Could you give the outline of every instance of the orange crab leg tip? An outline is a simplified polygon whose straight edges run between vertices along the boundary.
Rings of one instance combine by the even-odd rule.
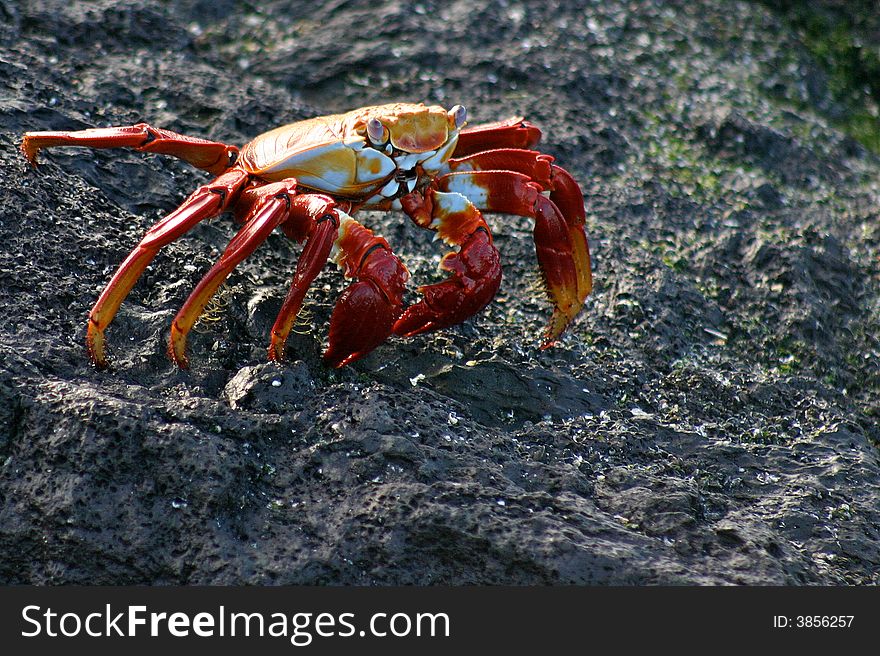
[[[280,362],[284,360],[286,345],[289,334],[291,328],[288,327],[284,333],[276,333],[274,330],[271,335],[270,342],[267,352],[267,357],[269,361]]]
[[[32,167],[37,167],[37,154],[40,148],[35,142],[35,139],[28,133],[24,136],[19,148]]]
[[[543,342],[540,347],[543,350],[554,346],[560,335],[564,332],[571,322],[578,314],[580,307],[570,306],[568,308],[556,307],[553,312],[549,323],[546,329]]]
[[[297,294],[298,298],[290,303],[296,305],[296,310],[287,312],[285,306],[277,318],[270,335],[270,343],[267,352],[267,356],[270,361],[280,362],[284,360],[287,341],[295,323],[304,298],[308,288],[303,289],[301,294]],[[286,299],[285,305],[286,307],[288,301]],[[288,299],[292,298],[288,295]]]
[[[105,355],[105,341],[104,332],[90,319],[87,328],[86,342],[90,360],[95,367],[99,369],[107,368],[108,364]]]
[[[547,329],[543,348],[548,348],[567,328],[580,312],[584,305],[587,297],[592,292],[592,276],[588,242],[582,228],[573,226],[568,232],[570,239],[569,245],[570,251],[560,253],[551,248],[538,247],[538,254],[548,297],[553,305],[553,313]]]
[[[584,299],[579,293],[577,272],[573,262],[569,257],[555,261],[555,257],[551,259],[549,249],[539,249],[539,256],[546,292],[553,306],[553,312],[545,334],[545,345],[549,345],[554,340],[558,338],[580,311],[584,304]]]
[[[172,323],[167,351],[169,358],[181,369],[189,369],[189,361],[186,355],[187,333],[179,328],[176,321]]]
[[[70,133],[60,132],[26,132],[20,145],[20,150],[32,166],[36,167],[38,165],[37,156],[40,150],[54,146],[65,145],[69,143],[67,136]]]
[[[569,272],[565,270],[544,265],[543,270],[547,294],[553,305],[553,312],[545,333],[544,348],[548,347],[559,337],[578,314],[583,306],[585,300],[579,296],[577,286],[571,281],[560,278],[557,274]]]

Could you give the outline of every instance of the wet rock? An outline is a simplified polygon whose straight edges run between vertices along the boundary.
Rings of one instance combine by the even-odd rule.
[[[223,391],[223,395],[233,409],[258,409],[268,412],[279,413],[302,407],[303,403],[309,399],[316,387],[303,360],[281,366],[274,363],[265,363],[241,368],[228,382]]]
[[[396,376],[398,380],[408,379],[413,387],[423,385],[445,396],[453,397],[468,406],[476,420],[488,426],[508,425],[519,426],[526,421],[539,421],[546,418],[559,420],[598,412],[607,407],[608,401],[592,391],[588,380],[578,380],[559,368],[551,369],[532,365],[518,366],[499,358],[471,361],[464,365],[449,363],[420,370],[418,366],[426,364],[422,359],[386,368],[382,375],[387,381]]]

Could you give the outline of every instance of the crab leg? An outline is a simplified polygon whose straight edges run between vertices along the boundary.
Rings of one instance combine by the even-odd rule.
[[[290,211],[290,218],[282,227],[286,234],[300,242],[305,237],[308,239],[297,263],[291,286],[273,326],[268,354],[269,360],[282,361],[284,354],[285,344],[309,288],[326,263],[332,248],[339,235],[339,227],[344,219],[350,218],[345,212],[337,208],[337,203],[331,197],[315,194],[296,196],[292,201]]]
[[[220,258],[201,280],[185,302],[172,322],[168,347],[168,354],[180,368],[187,368],[186,345],[188,334],[212,296],[236,266],[251,254],[260,244],[264,242],[274,229],[289,218],[297,184],[294,179],[263,186],[256,195],[245,199],[251,201],[250,210],[244,220],[244,224],[229,243]]]
[[[326,365],[341,367],[364,356],[386,340],[402,310],[402,297],[409,274],[405,267],[391,250],[385,239],[377,236],[346,214],[339,228],[339,236],[335,243],[336,253],[334,258],[346,277],[356,279],[340,296],[331,316],[329,332],[329,345],[323,356]]]
[[[532,148],[538,143],[541,137],[541,130],[519,117],[512,117],[503,121],[464,127],[460,132],[456,148],[452,157],[463,157],[481,151],[498,148]]]
[[[549,191],[551,200],[558,206],[570,227],[583,226],[585,222],[584,198],[579,187],[569,172],[553,163],[554,157],[535,151],[512,148],[501,148],[493,150],[485,151],[464,157],[451,159],[447,163],[447,170],[454,172],[481,171],[497,171],[504,170],[517,172],[526,175],[534,182],[540,184],[542,191]]]
[[[81,146],[95,148],[131,147],[138,151],[172,155],[213,174],[218,175],[227,170],[235,161],[238,151],[236,147],[220,143],[183,135],[168,130],[155,128],[145,123],[129,126],[87,129],[78,131],[59,131],[29,132],[25,134],[20,148],[32,165],[37,165],[37,153],[44,148],[60,146]]]
[[[592,287],[589,252],[582,224],[578,218],[566,218],[554,201],[542,194],[542,186],[524,174],[511,171],[472,171],[446,174],[435,181],[441,191],[458,192],[468,197],[480,208],[486,211],[515,214],[535,218],[534,235],[538,260],[548,295],[554,307],[553,315],[547,329],[543,348],[550,347],[580,310]],[[563,181],[561,196],[567,205],[571,203],[570,192]]]
[[[488,227],[480,212],[468,198],[459,193],[444,193],[429,187],[424,196],[414,192],[401,198],[402,209],[419,225],[437,231],[437,236],[450,245],[460,246],[459,251],[446,253],[439,267],[452,275],[440,283],[419,287],[424,299],[408,308],[394,326],[394,332],[399,335],[410,336],[460,323],[485,307],[494,297],[500,285],[502,273],[498,251],[495,247]]]
[[[536,151],[517,148],[498,148],[478,152],[464,156],[451,158],[446,164],[445,172],[464,172],[488,170],[495,171],[507,170],[524,174],[530,177],[532,181],[537,182],[546,190],[552,189],[552,169],[557,168],[553,166],[554,157]]]
[[[135,248],[122,263],[96,302],[89,315],[86,339],[91,360],[99,368],[106,366],[104,347],[104,332],[115,316],[121,304],[145,269],[162,247],[180,237],[201,221],[214,216],[228,208],[248,178],[244,171],[234,170],[220,176],[210,183],[200,187],[178,208],[150,229]]]

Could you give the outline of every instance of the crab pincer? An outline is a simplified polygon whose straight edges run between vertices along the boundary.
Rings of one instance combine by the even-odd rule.
[[[324,363],[333,367],[341,367],[369,353],[388,338],[402,310],[402,298],[409,275],[407,270],[390,248],[385,239],[377,236],[353,219],[347,217],[340,227],[334,258],[346,277],[356,279],[340,296],[331,315],[327,350],[323,356]]]
[[[438,237],[449,245],[460,247],[458,251],[448,252],[441,261],[440,269],[451,273],[447,279],[438,283],[418,287],[423,299],[408,308],[394,326],[395,335],[410,336],[458,324],[480,311],[494,298],[500,285],[502,274],[499,254],[493,243],[489,228],[479,210],[466,198],[459,194],[438,192],[430,188],[423,196],[415,193],[402,197],[401,202],[404,210],[417,224],[436,231]]]

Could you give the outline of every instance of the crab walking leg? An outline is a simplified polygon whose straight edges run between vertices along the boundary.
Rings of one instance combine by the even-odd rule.
[[[31,163],[36,166],[38,152],[44,148],[60,146],[81,146],[95,148],[107,148],[130,147],[138,151],[172,155],[213,174],[218,175],[225,171],[234,163],[238,153],[238,148],[221,143],[183,135],[168,130],[152,127],[144,122],[131,126],[86,129],[78,131],[59,131],[29,132],[24,135],[20,149]]]
[[[532,148],[538,143],[542,135],[540,129],[519,117],[512,117],[503,121],[465,127],[461,130],[453,157],[463,157],[481,151],[503,147],[527,149]]]
[[[210,183],[200,187],[179,207],[149,230],[138,245],[121,264],[91,310],[88,321],[86,340],[90,359],[96,367],[103,368],[107,365],[104,344],[104,332],[115,316],[121,304],[146,268],[161,248],[184,234],[201,221],[217,215],[229,207],[249,177],[244,171],[234,170],[220,176]]]
[[[328,347],[323,356],[326,365],[339,368],[366,355],[387,339],[402,310],[402,296],[410,273],[391,250],[385,239],[374,234],[349,216],[344,215],[339,228],[334,257],[346,277],[356,279],[340,296],[331,315]]]
[[[523,174],[510,171],[476,171],[468,173],[450,173],[435,180],[438,188],[444,191],[454,191],[464,194],[483,210],[527,216],[535,219],[534,235],[537,257],[548,295],[555,308],[541,348],[549,348],[580,310],[591,289],[591,272],[586,240],[579,237],[583,232],[583,226],[569,225],[557,205],[541,193],[541,187]]]
[[[339,236],[339,228],[344,218],[350,219],[346,213],[337,207],[337,203],[331,197],[315,194],[297,196],[292,200],[289,220],[282,227],[289,236],[300,241],[305,237],[307,241],[298,261],[291,286],[273,326],[268,354],[270,360],[279,361],[283,359],[286,342],[309,288],[328,260],[333,246]]]
[[[187,368],[186,343],[188,334],[212,296],[234,268],[254,251],[271,233],[278,226],[290,217],[291,194],[295,193],[296,181],[292,179],[264,187],[260,196],[252,206],[243,226],[229,243],[220,258],[201,280],[178,312],[172,323],[168,348],[168,354],[180,368]]]
[[[459,193],[445,193],[429,188],[425,194],[412,193],[400,198],[404,210],[418,225],[437,231],[437,237],[452,246],[460,246],[459,250],[447,253],[441,261],[440,268],[452,274],[440,283],[419,287],[424,299],[408,308],[394,326],[395,334],[409,336],[458,324],[481,310],[494,298],[500,285],[502,274],[499,254],[493,243],[490,231],[480,212],[467,197]]]
[[[552,172],[554,157],[542,153],[538,151],[515,148],[498,148],[482,151],[460,157],[454,157],[447,161],[442,173],[453,172],[467,172],[488,170],[493,171],[505,170],[518,172],[528,176],[534,182],[539,183],[544,190],[552,189]]]
[[[456,172],[505,170],[523,174],[529,177],[530,181],[539,184],[542,192],[549,192],[549,198],[558,209],[568,226],[575,264],[577,268],[578,298],[584,299],[590,293],[592,285],[589,249],[584,227],[586,218],[583,195],[577,183],[568,171],[554,164],[554,157],[534,151],[511,148],[502,148],[478,153],[469,156],[449,160],[446,167],[449,171]]]

